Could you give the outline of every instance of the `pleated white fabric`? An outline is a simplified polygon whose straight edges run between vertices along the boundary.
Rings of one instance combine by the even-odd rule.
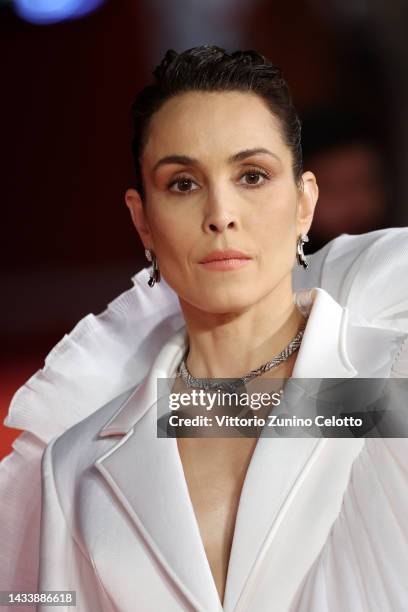
[[[405,612],[408,608],[408,439],[388,438],[366,438],[363,449],[353,463],[349,482],[345,492],[340,514],[333,525],[325,545],[305,579],[291,608],[292,612]]]
[[[126,392],[143,380],[160,348],[183,323],[177,297],[164,280],[152,290],[147,286],[148,270],[144,269],[133,277],[134,288],[117,297],[100,316],[88,315],[58,343],[47,357],[44,366],[16,392],[4,425],[24,430],[13,444],[14,451],[0,463],[1,518],[0,523],[0,590],[36,590],[38,576],[38,550],[40,511],[40,465],[44,449],[49,442],[114,398]],[[408,610],[408,503],[408,448],[406,439],[368,439],[354,462],[340,513],[321,552],[300,587],[290,612],[361,611],[377,612]],[[343,235],[312,256],[308,272],[296,268],[293,279],[295,290],[317,286],[326,289],[338,302],[376,326],[408,332],[408,293],[405,282],[408,257],[408,228],[394,228],[357,236]],[[391,376],[408,377],[408,343],[404,343],[393,365]]]

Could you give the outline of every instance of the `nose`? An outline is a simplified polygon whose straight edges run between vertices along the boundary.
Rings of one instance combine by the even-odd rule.
[[[220,232],[218,233],[224,232],[226,228],[233,229],[236,225],[234,220],[224,217],[218,217],[211,220],[213,221],[207,221],[205,225],[206,225],[206,230],[210,232]]]
[[[221,203],[221,199],[213,195],[207,202],[207,210],[203,221],[204,231],[207,233],[220,233],[228,229],[236,229],[238,224],[237,216],[232,207]],[[223,202],[225,202],[226,198],[224,193]]]

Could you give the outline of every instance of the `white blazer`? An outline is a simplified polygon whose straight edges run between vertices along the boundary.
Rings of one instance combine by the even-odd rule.
[[[40,590],[63,589],[77,591],[79,610],[88,612],[110,610],[172,611],[191,610],[210,612],[222,610],[193,511],[175,439],[157,438],[157,377],[172,377],[186,347],[185,328],[167,341],[141,385],[100,409],[52,442],[46,449],[43,466],[44,492],[40,556]],[[240,500],[225,591],[224,610],[263,612],[289,610],[299,587],[328,541],[328,534],[339,519],[344,495],[349,493],[350,470],[356,457],[366,456],[357,463],[360,476],[353,484],[362,507],[356,506],[340,526],[343,541],[355,530],[355,544],[362,548],[360,565],[351,585],[357,591],[352,600],[337,594],[342,578],[336,569],[329,571],[333,601],[332,610],[376,610],[402,610],[408,599],[408,540],[401,544],[397,518],[390,516],[391,503],[384,492],[373,489],[364,481],[377,466],[368,465],[363,476],[361,462],[370,461],[371,451],[384,456],[391,464],[384,476],[389,479],[398,464],[392,453],[392,440],[371,439],[366,451],[364,439],[280,439],[260,438],[251,461]],[[360,324],[322,289],[314,290],[314,301],[292,377],[387,377],[406,334]],[[368,548],[379,538],[385,550],[391,539],[396,548],[389,551],[386,594],[378,584]],[[408,494],[393,481],[389,483],[402,518]],[[374,593],[368,600],[359,584],[366,584]],[[364,523],[367,533],[359,534],[359,524]],[[378,517],[378,508],[388,509],[388,513]]]
[[[101,316],[89,315],[49,353],[45,366],[15,396],[5,424],[26,430],[15,443],[16,451],[1,463],[0,492],[10,494],[0,532],[8,560],[0,574],[1,589],[76,590],[78,611],[222,610],[191,504],[175,439],[156,438],[156,378],[171,375],[185,347],[185,330],[176,299],[163,282],[152,290],[145,286],[148,270],[142,270],[134,279],[135,287],[115,300]],[[407,493],[407,445],[405,439],[259,439],[249,467],[239,505],[225,591],[224,610],[321,612],[350,610],[391,611],[406,609],[408,564]],[[314,293],[298,292],[299,299],[312,307],[293,373],[293,377],[371,377],[408,376],[407,335],[408,298],[402,279],[408,255],[408,230],[398,228],[359,236],[341,236],[312,258],[310,273],[301,271],[310,284],[328,287],[332,294],[318,287]],[[38,504],[39,462],[42,455],[43,504]],[[28,536],[27,521],[31,521],[31,540]],[[36,530],[41,515],[41,536]],[[294,272],[294,286],[301,287]]]

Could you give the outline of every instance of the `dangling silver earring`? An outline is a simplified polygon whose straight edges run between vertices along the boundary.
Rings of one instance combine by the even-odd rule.
[[[303,266],[304,270],[308,267],[308,263],[304,253],[303,251],[303,247],[304,243],[309,242],[309,238],[306,234],[302,234],[298,237],[297,244],[297,250],[296,254],[297,260],[298,265]]]
[[[152,272],[148,281],[148,285],[152,288],[156,282],[160,282],[160,271],[158,265],[157,259],[153,252],[149,249],[145,249],[145,253],[146,257],[149,262],[152,262]]]

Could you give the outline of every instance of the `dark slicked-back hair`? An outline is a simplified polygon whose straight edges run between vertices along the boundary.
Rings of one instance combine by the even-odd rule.
[[[253,50],[237,51],[230,53],[215,45],[202,45],[178,53],[173,50],[168,50],[160,64],[153,71],[154,81],[139,92],[132,106],[133,134],[132,147],[136,176],[136,188],[144,201],[145,197],[140,161],[146,141],[146,137],[151,117],[167,100],[179,94],[191,91],[219,92],[226,91],[237,91],[254,93],[260,96],[268,105],[271,111],[279,120],[283,138],[292,153],[294,178],[297,185],[301,188],[302,162],[301,135],[301,123],[293,105],[289,89],[280,69],[259,53]]]

